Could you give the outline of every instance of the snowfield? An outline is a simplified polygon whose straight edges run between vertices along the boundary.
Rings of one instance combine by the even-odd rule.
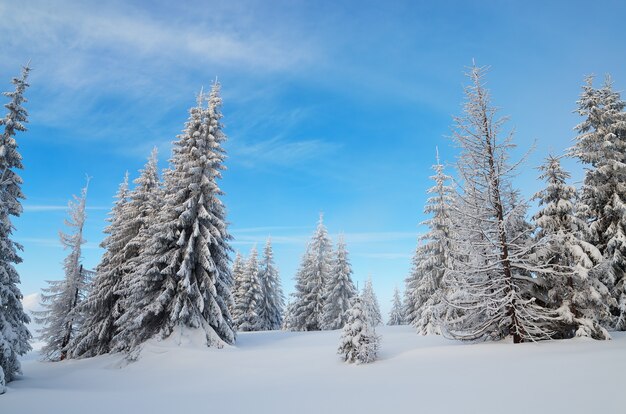
[[[150,341],[145,345],[140,360],[128,364],[120,354],[53,363],[36,361],[37,355],[31,354],[23,361],[24,376],[8,385],[8,392],[0,398],[0,414],[21,413],[94,413],[274,413],[508,413],[624,413],[622,400],[626,386],[626,333],[613,333],[613,341],[598,341],[583,339],[522,344],[498,343],[463,344],[438,337],[420,337],[408,326],[377,328],[382,337],[380,359],[370,365],[351,365],[341,362],[336,353],[341,331],[309,332],[264,332],[240,333],[235,347],[212,349],[204,347],[196,331],[177,333],[165,341]]]

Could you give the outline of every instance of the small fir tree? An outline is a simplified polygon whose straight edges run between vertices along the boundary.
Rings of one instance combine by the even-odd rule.
[[[259,278],[258,253],[255,245],[251,251],[244,269],[244,273],[243,282],[240,287],[241,291],[241,300],[237,305],[237,313],[240,317],[235,321],[238,331],[256,331],[261,330],[263,326],[263,322],[259,313],[261,308],[262,294],[262,290]]]
[[[278,330],[282,325],[284,302],[284,297],[281,285],[279,273],[274,262],[272,245],[269,237],[264,248],[263,256],[259,268],[259,280],[261,288],[261,296],[259,306],[259,315],[261,322],[261,330]]]
[[[380,338],[376,333],[374,328],[370,323],[365,304],[363,300],[358,296],[353,299],[352,305],[348,311],[348,320],[342,331],[338,353],[345,362],[352,363],[368,363],[372,362],[376,359],[379,347]]]
[[[330,274],[325,289],[325,302],[323,310],[322,324],[322,328],[331,330],[343,328],[347,320],[347,311],[350,306],[352,298],[357,294],[356,289],[351,279],[352,271],[345,242],[342,236],[340,236],[338,242]]]
[[[394,290],[394,295],[392,301],[392,306],[387,324],[388,325],[403,325],[404,323],[403,305],[402,304],[399,291],[397,287]]]
[[[236,326],[236,321],[240,319],[241,315],[239,314],[237,305],[242,303],[245,292],[243,291],[242,286],[244,282],[245,272],[245,262],[240,252],[237,252],[232,268],[231,273],[233,281],[233,300],[231,308],[231,314],[232,318]]]
[[[308,247],[296,276],[296,284],[294,296],[294,312],[292,316],[295,330],[310,331],[322,329],[323,306],[325,302],[324,289],[331,270],[332,246],[327,230],[323,223],[323,217],[321,214],[316,231]]]
[[[365,310],[372,326],[376,326],[380,325],[383,321],[381,313],[379,304],[375,293],[373,287],[371,275],[367,280],[364,286],[361,296]]]

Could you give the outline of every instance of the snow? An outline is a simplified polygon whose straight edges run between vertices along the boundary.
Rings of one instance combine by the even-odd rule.
[[[341,331],[301,332],[252,332],[239,334],[236,346],[219,349],[205,347],[204,332],[175,332],[167,341],[148,341],[138,362],[126,364],[120,354],[52,363],[36,361],[37,355],[31,352],[23,361],[24,376],[8,384],[8,392],[0,397],[0,413],[85,413],[138,412],[151,414],[184,412],[331,413],[346,412],[375,413],[390,412],[451,413],[528,413],[553,413],[624,412],[621,397],[626,386],[626,379],[621,373],[626,370],[626,333],[613,333],[613,341],[596,341],[584,338],[536,343],[513,344],[507,341],[473,344],[463,344],[436,336],[419,336],[408,326],[381,326],[377,331],[382,337],[379,359],[371,364],[355,365],[343,363],[336,353]]]

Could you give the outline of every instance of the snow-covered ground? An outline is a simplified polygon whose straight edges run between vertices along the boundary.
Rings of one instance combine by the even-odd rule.
[[[626,333],[615,333],[613,341],[574,340],[515,345],[508,343],[461,344],[438,337],[420,337],[410,327],[379,327],[382,338],[380,359],[373,364],[357,366],[341,363],[336,354],[340,331],[299,333],[287,332],[241,333],[236,346],[220,350],[204,348],[193,334],[178,335],[166,341],[147,344],[139,361],[126,365],[120,355],[52,363],[39,362],[31,353],[23,363],[24,377],[9,384],[7,395],[0,396],[0,414],[21,413],[109,413],[295,413],[524,413],[625,413],[623,398],[626,382]]]

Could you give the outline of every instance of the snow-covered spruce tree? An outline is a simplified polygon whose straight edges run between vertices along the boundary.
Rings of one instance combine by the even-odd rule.
[[[15,136],[17,132],[26,132],[27,112],[22,106],[26,100],[23,94],[28,86],[27,79],[30,69],[27,65],[23,68],[21,78],[13,78],[14,91],[3,93],[11,100],[5,107],[8,113],[0,121],[0,127],[4,128],[0,137],[0,394],[3,393],[4,384],[13,380],[21,371],[18,356],[23,355],[31,349],[29,342],[31,335],[26,326],[30,319],[23,309],[21,301],[22,295],[18,287],[20,280],[14,265],[21,262],[18,252],[23,247],[12,240],[13,227],[10,216],[19,216],[22,211],[20,199],[24,198],[21,189],[22,180],[15,171],[23,168]]]
[[[129,285],[131,277],[138,266],[137,259],[147,237],[148,224],[158,210],[159,184],[157,151],[155,147],[135,182],[135,187],[131,192],[128,188],[128,175],[116,195],[116,201],[108,219],[110,224],[105,231],[108,235],[101,245],[105,252],[96,272],[89,295],[79,308],[86,319],[80,331],[70,345],[71,355],[75,357],[88,357],[110,352],[113,346],[113,339],[117,332],[117,322],[128,305],[124,303],[126,299],[125,292]]]
[[[626,114],[624,110],[626,106],[619,93],[614,91],[609,77],[600,89],[593,88],[593,77],[588,77],[578,104],[577,113],[586,119],[575,128],[578,132],[571,154],[590,167],[586,170],[577,208],[578,212],[589,224],[590,231],[588,241],[598,248],[604,259],[598,270],[600,279],[610,290],[613,300],[610,304],[614,320],[610,327],[619,330],[626,330]]]
[[[352,298],[357,294],[356,289],[351,278],[352,270],[345,242],[341,235],[338,240],[331,270],[325,288],[325,301],[323,309],[322,324],[322,329],[334,330],[342,328],[345,324],[347,320],[347,311],[350,307]]]
[[[41,352],[45,359],[53,361],[64,360],[68,355],[68,349],[70,342],[80,328],[82,315],[78,312],[80,303],[84,299],[87,287],[82,263],[82,245],[86,242],[83,237],[83,231],[86,218],[86,200],[89,182],[89,177],[80,197],[74,196],[74,201],[69,201],[69,218],[64,223],[71,229],[71,233],[59,232],[61,244],[70,251],[63,263],[65,278],[58,281],[48,281],[49,286],[43,289],[41,303],[44,310],[35,313],[35,320],[44,326],[40,331],[40,339],[45,342]]]
[[[231,273],[233,281],[233,300],[230,309],[231,317],[236,326],[236,321],[241,317],[237,310],[237,304],[242,303],[243,299],[243,294],[245,293],[241,287],[243,283],[245,275],[245,262],[243,257],[240,252],[237,252],[235,259],[232,266]]]
[[[177,328],[195,328],[204,330],[207,345],[220,347],[234,342],[235,336],[229,311],[232,301],[229,253],[231,249],[228,243],[230,239],[225,218],[225,208],[219,197],[222,193],[217,184],[224,166],[225,153],[221,145],[226,138],[222,131],[220,107],[219,84],[214,83],[208,101],[208,108],[203,107],[204,96],[199,97],[197,106],[190,109],[190,116],[185,129],[174,144],[170,170],[165,175],[162,206],[150,226],[148,238],[138,260],[140,267],[132,279],[126,293],[129,307],[118,321],[119,332],[114,339],[117,349],[132,350],[148,339],[157,335],[166,338]]]
[[[495,119],[496,109],[491,106],[489,94],[483,83],[484,69],[474,66],[469,74],[471,85],[465,89],[467,100],[464,106],[464,116],[456,118],[456,128],[453,138],[461,151],[457,166],[459,179],[464,189],[456,198],[451,212],[455,222],[452,237],[449,269],[445,273],[446,295],[440,328],[445,336],[465,340],[497,340],[512,335],[514,343],[550,338],[553,334],[549,320],[556,315],[535,302],[531,296],[533,280],[527,276],[528,272],[548,271],[533,259],[531,252],[537,247],[521,234],[511,236],[511,226],[525,208],[525,203],[515,201],[515,193],[511,189],[510,181],[515,169],[508,161],[508,151],[512,148],[511,135],[500,137],[504,119]]]
[[[293,330],[312,331],[322,329],[322,321],[323,307],[325,302],[324,295],[324,288],[329,277],[332,263],[332,246],[326,228],[323,223],[323,218],[321,214],[316,231],[308,246],[297,274],[294,297]]]
[[[89,357],[106,353],[110,351],[110,343],[115,332],[114,319],[119,315],[120,295],[120,286],[123,275],[124,253],[124,248],[129,238],[123,231],[124,223],[124,209],[127,208],[129,190],[128,185],[128,172],[116,193],[114,205],[107,219],[110,223],[104,231],[107,236],[100,245],[105,250],[100,264],[96,267],[96,275],[86,298],[79,306],[78,312],[84,317],[84,322],[76,335],[68,346],[70,357]]]
[[[417,297],[421,290],[418,290],[423,275],[420,271],[420,264],[423,260],[423,247],[420,240],[418,240],[412,259],[411,269],[408,276],[404,281],[405,285],[404,296],[404,312],[405,322],[410,325],[414,325],[417,318],[418,303],[423,304],[428,298]]]
[[[260,264],[258,277],[261,288],[261,296],[259,304],[259,315],[261,322],[260,330],[276,330],[280,329],[282,325],[284,302],[284,298],[279,273],[274,262],[272,246],[270,237],[268,238],[264,249],[263,256]]]
[[[439,160],[439,155],[437,150],[437,163],[432,167],[435,173],[431,178],[436,184],[427,191],[430,195],[423,212],[432,217],[421,223],[429,229],[420,239],[423,243],[418,257],[415,262],[417,266],[414,270],[419,277],[417,285],[411,293],[414,297],[413,324],[421,334],[439,334],[436,315],[443,298],[443,285],[445,269],[449,267],[449,260],[452,226],[450,214],[450,206],[453,202],[454,189],[447,184],[452,178],[444,173],[444,167]]]
[[[534,199],[538,200],[539,210],[533,217],[537,230],[535,237],[543,242],[541,251],[536,252],[540,259],[551,267],[552,272],[543,277],[543,285],[547,292],[547,304],[558,311],[560,318],[554,321],[558,337],[586,336],[598,339],[609,339],[609,335],[601,325],[609,321],[610,314],[608,304],[611,297],[608,290],[591,269],[603,259],[597,248],[582,239],[587,232],[586,223],[575,215],[574,202],[576,191],[574,187],[566,184],[571,175],[561,167],[560,159],[550,155],[539,169],[541,172],[540,179],[546,182],[546,187],[534,195]]]
[[[290,300],[289,300],[286,305],[283,318],[283,322],[281,328],[282,330],[286,330],[291,331],[296,329],[293,318],[294,310],[294,304],[295,303]]]
[[[352,301],[352,305],[348,311],[348,318],[341,335],[338,353],[345,362],[354,363],[367,363],[372,362],[376,359],[379,346],[380,337],[376,334],[375,329],[370,322],[364,301],[357,295]]]
[[[244,268],[244,273],[242,282],[239,287],[240,291],[237,295],[242,299],[236,305],[236,312],[239,318],[234,322],[239,331],[257,331],[263,329],[263,321],[260,316],[260,312],[263,293],[259,278],[258,252],[255,245],[251,251]]]
[[[383,321],[381,313],[379,304],[375,293],[373,287],[371,275],[365,283],[361,296],[365,310],[369,318],[370,323],[372,326],[376,326],[380,325]]]
[[[158,152],[156,146],[152,151],[143,169],[139,171],[139,176],[133,181],[134,187],[129,194],[127,207],[123,210],[122,231],[126,236],[127,240],[123,248],[124,261],[122,270],[124,275],[121,286],[122,296],[126,297],[124,293],[133,279],[136,275],[136,270],[141,268],[140,256],[148,240],[152,236],[150,233],[152,224],[155,222],[163,201],[164,196],[159,177],[158,166]]]
[[[397,286],[394,290],[394,295],[392,301],[392,308],[389,314],[389,318],[387,324],[388,325],[404,325],[404,311],[399,292]]]

